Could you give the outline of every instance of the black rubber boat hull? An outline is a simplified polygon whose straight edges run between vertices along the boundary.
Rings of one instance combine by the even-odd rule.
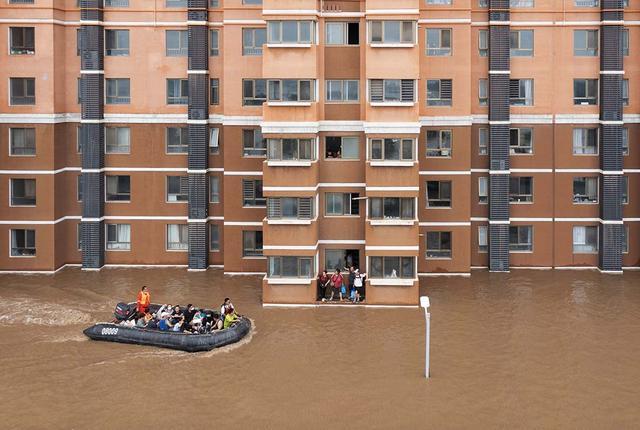
[[[110,323],[100,323],[87,328],[82,332],[88,337],[94,340],[153,346],[192,352],[208,351],[240,341],[251,329],[251,322],[247,317],[242,317],[232,327],[209,334],[188,334],[176,332],[162,331],[123,326]]]

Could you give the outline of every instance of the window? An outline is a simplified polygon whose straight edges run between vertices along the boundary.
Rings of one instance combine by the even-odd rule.
[[[395,102],[402,102],[413,103],[415,100],[415,80],[384,79],[374,79],[370,81],[370,100],[372,103]]]
[[[81,174],[77,176],[77,201],[80,202],[83,200],[83,174]]]
[[[220,178],[216,176],[209,176],[209,203],[220,203]]]
[[[220,144],[219,140],[220,130],[219,128],[210,128],[209,133],[209,150],[210,154],[218,154],[219,152]]]
[[[578,7],[598,7],[599,3],[599,0],[575,0],[575,6]]]
[[[488,36],[489,33],[488,30],[479,30],[478,37],[478,42],[479,56],[484,57],[488,56],[489,47]]]
[[[598,102],[598,79],[574,79],[574,105],[596,105]]]
[[[267,198],[267,218],[271,220],[276,219],[287,219],[310,220],[314,218],[313,198],[306,197],[302,198],[292,197],[283,197],[279,198]]]
[[[534,99],[534,83],[533,79],[510,79],[510,105],[515,106],[532,106]]]
[[[488,155],[488,141],[489,139],[488,128],[480,128],[478,131],[478,154],[481,155]]]
[[[534,30],[511,30],[510,33],[510,56],[514,57],[521,56],[533,56],[534,48]]]
[[[509,226],[509,252],[531,252],[533,249],[533,226]]]
[[[478,226],[478,252],[488,252],[488,227],[486,226]]]
[[[489,4],[489,0],[478,0],[478,7],[483,8],[487,8]]]
[[[83,79],[80,77],[78,77],[77,80],[77,104],[81,104],[82,102],[82,85]]]
[[[105,127],[105,152],[108,154],[126,154],[130,152],[130,127]]]
[[[262,4],[262,0],[242,0],[242,4],[251,5],[260,5]]]
[[[35,27],[10,27],[10,55],[31,55],[35,54]]]
[[[415,43],[415,30],[416,26],[414,21],[371,21],[370,23],[369,42],[373,44],[411,44]]]
[[[598,177],[573,177],[573,204],[589,204],[598,203]]]
[[[451,208],[452,185],[451,181],[427,181],[427,208]]]
[[[393,279],[397,278],[408,279],[415,279],[415,257],[388,257],[372,256],[369,260],[369,277],[373,279]]]
[[[629,202],[629,191],[628,193],[629,185],[629,177],[627,176],[622,176],[621,181],[621,200],[622,204],[628,204]]]
[[[346,159],[355,160],[359,159],[359,139],[356,137],[349,137],[327,136],[325,139],[325,159]]]
[[[326,28],[325,45],[359,45],[359,22],[326,22]]]
[[[510,128],[510,155],[527,154],[533,154],[533,128]]]
[[[188,30],[166,30],[165,34],[166,44],[166,56],[188,56]]]
[[[243,202],[243,206],[248,207],[262,207],[266,206],[266,199],[263,195],[263,180],[250,180],[242,179]]]
[[[627,127],[623,127],[622,130],[622,152],[624,156],[628,156],[629,154],[629,130]]]
[[[167,127],[166,130],[166,154],[187,154],[189,147],[189,140],[188,127]]]
[[[427,80],[427,106],[452,106],[452,79],[437,79],[435,80]]]
[[[10,128],[10,156],[32,156],[36,155],[35,136],[35,128]]]
[[[78,251],[82,251],[82,224],[79,222],[76,229],[77,231],[77,249]]]
[[[130,79],[126,78],[110,78],[105,79],[106,83],[106,104],[130,104]]]
[[[301,21],[290,20],[286,21],[267,21],[268,35],[268,44],[310,44],[313,42],[314,30],[314,25],[312,21]]]
[[[310,161],[314,159],[315,152],[314,150],[313,139],[268,139],[268,159],[278,161]]]
[[[573,155],[594,155],[598,154],[598,128],[575,128],[573,131]]]
[[[243,257],[254,257],[263,255],[263,231],[243,231]]]
[[[599,42],[598,37],[598,30],[574,30],[574,56],[598,56],[598,46]]]
[[[219,84],[219,80],[220,79],[216,78],[214,79],[210,79],[210,104],[213,105],[218,105],[219,103],[219,97],[220,91]]]
[[[426,233],[426,258],[452,258],[452,232],[441,232],[433,231]]]
[[[623,56],[629,56],[629,29],[626,28],[622,30],[622,35],[621,33],[622,39],[622,48]]]
[[[337,193],[327,192],[325,195],[325,216],[359,216],[359,193]]]
[[[166,201],[169,203],[184,202],[188,202],[189,192],[189,180],[188,176],[167,176],[166,181]]]
[[[17,179],[10,179],[11,195],[11,206],[36,206],[36,179]]]
[[[326,102],[357,102],[359,99],[359,80],[326,80]]]
[[[622,82],[622,102],[623,106],[628,106],[629,104],[629,79],[623,79]]]
[[[266,80],[262,79],[243,79],[243,106],[261,106],[265,102],[267,98],[266,87]]]
[[[130,176],[106,176],[106,201],[109,202],[126,201],[130,201],[131,196],[130,185]]]
[[[352,266],[359,267],[359,250],[355,249],[325,249],[324,253],[325,255],[325,264],[324,268],[329,272],[331,272],[338,268],[340,269],[344,268],[348,268]]]
[[[369,197],[369,218],[373,220],[415,220],[415,199],[413,198],[385,197]]]
[[[130,224],[106,224],[106,250],[130,250],[131,246]]]
[[[35,78],[10,78],[10,101],[11,105],[35,105]]]
[[[485,176],[478,178],[478,197],[479,195],[478,203],[481,204],[487,204],[489,199],[488,200],[489,188],[489,178]]]
[[[533,201],[533,177],[515,177],[511,176],[509,179],[509,203],[528,203]]]
[[[452,4],[452,0],[427,0],[427,4],[430,5],[450,5]]]
[[[165,4],[167,8],[172,7],[187,7],[187,0],[166,0]]]
[[[452,44],[451,39],[451,29],[436,29],[428,28],[426,30],[426,34],[427,56],[450,56]]]
[[[510,7],[513,8],[530,8],[534,7],[534,0],[510,0]]]
[[[280,102],[311,102],[314,98],[314,93],[315,81],[311,80],[299,80],[290,79],[286,80],[268,80],[268,93],[269,101]]]
[[[262,135],[261,131],[258,127],[258,129],[247,129],[243,130],[243,156],[248,157],[266,157],[267,147],[266,139]]]
[[[218,56],[219,54],[219,30],[210,30],[209,33],[209,55],[212,56]]]
[[[263,46],[266,42],[266,28],[243,28],[243,56],[261,56],[263,52]]]
[[[182,104],[188,104],[188,98],[189,90],[188,79],[167,79],[167,104],[171,105]]]
[[[31,229],[11,229],[11,257],[32,257],[36,255],[35,234],[35,230]]]
[[[80,56],[81,46],[81,29],[77,29],[76,32],[76,55],[79,56]]]
[[[179,251],[188,250],[188,224],[167,224],[167,243],[166,250],[177,250]]]
[[[128,56],[130,52],[129,51],[129,30],[105,30],[105,56]]]
[[[215,224],[209,224],[209,247],[210,251],[215,252],[220,251],[220,232],[219,225]]]
[[[428,130],[426,134],[427,144],[426,153],[427,157],[452,157],[452,130]]]
[[[479,79],[479,88],[478,92],[479,100],[479,105],[482,106],[488,106],[488,79]]]
[[[629,226],[623,226],[622,232],[621,245],[621,252],[625,254],[629,252]]]
[[[268,278],[312,278],[313,257],[280,256],[268,256]]]
[[[573,254],[586,253],[594,253],[598,251],[598,226],[573,226]]]
[[[105,0],[104,5],[106,7],[129,7],[129,0]]]
[[[370,139],[370,160],[375,161],[414,161],[414,139],[386,138],[384,139]]]

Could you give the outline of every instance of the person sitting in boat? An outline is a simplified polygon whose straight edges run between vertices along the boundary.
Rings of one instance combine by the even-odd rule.
[[[136,326],[140,328],[149,328],[149,325],[152,320],[153,322],[153,318],[152,313],[148,312],[143,315],[141,315],[138,319],[136,323]]]
[[[179,321],[184,318],[184,314],[181,309],[179,305],[176,305],[173,310],[171,314],[171,324],[175,324]]]
[[[193,317],[196,313],[196,309],[192,304],[188,304],[184,313],[185,317],[185,323],[189,325],[191,324]]]
[[[195,313],[191,321],[191,326],[195,332],[200,332],[204,324],[204,321],[206,317],[205,313],[202,309],[198,309]]]
[[[224,322],[224,318],[227,312],[232,310],[235,308],[234,307],[230,299],[231,298],[225,298],[220,310],[220,317]]]
[[[163,304],[158,310],[155,314],[154,317],[159,321],[161,320],[164,315],[169,316],[171,315],[172,311],[172,306],[169,304]]]
[[[174,332],[178,332],[183,331],[185,319],[183,315],[177,322],[169,324],[171,325],[171,330]]]
[[[136,303],[137,305],[137,312],[143,314],[147,312],[149,308],[151,301],[150,294],[147,290],[147,286],[143,286],[138,294]]]
[[[138,313],[135,320],[136,321],[135,326],[139,328],[144,328],[146,325],[145,319],[144,318],[146,314]]]
[[[157,325],[157,328],[161,331],[166,331],[170,330],[171,326],[170,327],[169,317],[167,314],[163,314],[160,319]]]
[[[235,309],[232,309],[225,314],[225,315],[223,328],[226,329],[232,326],[239,318],[240,317],[236,314]]]

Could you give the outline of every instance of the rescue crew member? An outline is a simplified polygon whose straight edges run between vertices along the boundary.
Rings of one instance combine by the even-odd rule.
[[[144,314],[148,312],[149,306],[151,302],[150,298],[150,294],[147,290],[147,286],[143,286],[137,297],[137,312]]]

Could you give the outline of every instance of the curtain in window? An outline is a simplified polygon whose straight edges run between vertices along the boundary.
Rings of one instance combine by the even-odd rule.
[[[573,243],[576,245],[585,245],[586,243],[586,228],[584,227],[574,227],[573,230]]]

